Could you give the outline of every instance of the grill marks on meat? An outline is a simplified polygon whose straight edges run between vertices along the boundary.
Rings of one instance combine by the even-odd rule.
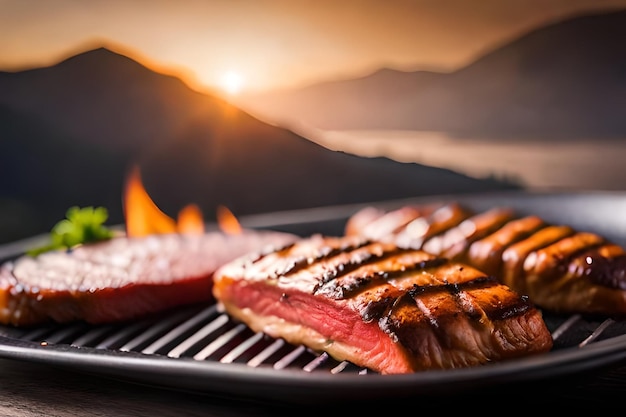
[[[497,207],[483,212],[473,213],[464,218],[457,216],[455,222],[450,222],[435,235],[422,233],[432,225],[433,213],[452,210],[465,213],[458,203],[453,202],[433,209],[430,215],[423,215],[424,210],[403,208],[387,211],[368,209],[368,217],[364,216],[365,210],[356,213],[346,224],[346,234],[397,242],[401,247],[416,241],[412,247],[419,248],[431,253],[469,264],[487,274],[499,277],[503,283],[518,292],[529,296],[533,303],[542,308],[559,313],[581,313],[611,315],[626,315],[626,251],[619,246],[594,233],[578,231],[567,225],[552,225],[535,215],[519,216],[509,207]],[[404,218],[401,224],[392,225],[398,211],[415,213],[416,217],[412,220]],[[408,224],[419,222],[429,225],[419,230],[408,230]],[[375,222],[388,225],[384,232],[367,226]]]
[[[79,320],[94,324],[134,319],[177,306],[212,300],[211,290],[213,273],[221,265],[250,251],[257,251],[266,246],[273,248],[295,240],[295,236],[274,232],[246,232],[236,235],[226,235],[218,232],[199,235],[162,234],[138,238],[119,238],[82,246],[70,251],[47,252],[35,257],[24,256],[0,266],[0,322],[7,325],[28,326],[49,322],[67,322]]]
[[[371,241],[357,237],[328,237],[317,235],[301,240],[286,248],[260,256],[240,258],[221,267],[215,274],[214,295],[228,313],[254,330],[320,351],[325,351],[338,360],[345,360],[384,374],[408,373],[422,370],[466,367],[549,351],[552,346],[552,339],[539,311],[526,298],[474,268],[430,254],[422,250],[399,247],[392,242]]]

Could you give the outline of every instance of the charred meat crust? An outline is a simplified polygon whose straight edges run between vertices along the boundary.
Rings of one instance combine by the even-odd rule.
[[[378,242],[352,237],[335,238],[314,235],[286,249],[254,258],[242,258],[225,265],[216,272],[214,294],[228,312],[247,323],[252,328],[292,342],[320,348],[320,344],[310,337],[310,333],[333,342],[323,346],[328,353],[342,360],[348,360],[382,373],[410,372],[418,370],[463,367],[548,351],[552,346],[552,340],[539,312],[530,301],[494,279],[471,267],[411,248],[402,248],[390,242]],[[283,330],[277,322],[288,328],[298,327],[299,331]],[[338,344],[342,347],[334,351],[333,344]],[[268,326],[262,325],[268,320],[274,324]]]
[[[561,313],[581,313],[619,315],[626,315],[626,250],[594,233],[578,231],[567,225],[553,225],[534,215],[519,216],[509,207],[496,207],[489,210],[471,214],[463,219],[457,217],[457,222],[448,223],[446,228],[435,235],[413,236],[412,241],[422,243],[415,246],[434,254],[469,264],[487,273],[501,278],[502,282],[520,293],[527,294],[535,304],[545,309]],[[389,225],[396,211],[421,213],[418,207],[410,211],[404,208],[378,213],[377,222],[387,224],[387,230],[394,229],[392,233],[383,234],[373,228],[369,228],[364,218],[358,223],[349,220],[346,234],[393,241],[402,246],[407,242],[407,234],[419,232],[408,230],[406,226],[412,222],[422,222],[428,225],[422,229],[432,228],[433,215],[418,214],[413,220],[403,219],[403,225],[395,228]],[[453,202],[436,208],[433,212],[453,210],[459,212],[458,203]]]

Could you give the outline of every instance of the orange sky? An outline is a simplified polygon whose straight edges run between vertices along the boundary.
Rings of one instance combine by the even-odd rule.
[[[240,77],[241,87],[253,90],[287,87],[335,78],[348,78],[363,75],[383,66],[407,70],[427,69],[452,70],[469,62],[476,56],[538,25],[577,13],[626,7],[626,0],[392,0],[388,1],[370,0],[213,0],[144,1],[108,0],[77,1],[73,0],[0,0],[0,69],[11,71],[52,64],[79,51],[105,43],[119,52],[132,53],[166,68],[185,70],[189,77],[210,88],[223,88],[225,75],[230,71]]]

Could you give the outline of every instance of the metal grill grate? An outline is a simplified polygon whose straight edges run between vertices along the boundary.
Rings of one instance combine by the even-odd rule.
[[[324,353],[314,352],[303,346],[295,346],[287,343],[280,339],[274,339],[262,333],[255,333],[246,326],[233,320],[219,309],[217,304],[183,308],[136,322],[125,324],[93,326],[85,324],[53,325],[40,327],[30,330],[4,328],[1,333],[8,337],[39,344],[45,343],[50,348],[66,345],[99,349],[103,351],[130,352],[166,356],[172,358],[189,358],[199,361],[217,361],[223,363],[242,363],[252,367],[270,367],[278,370],[288,368],[301,370],[305,372],[329,372],[333,374],[343,372],[364,374],[370,372],[347,362],[339,362]]]
[[[143,354],[192,359],[198,361],[215,361],[223,363],[241,363],[254,368],[265,367],[279,370],[288,368],[306,372],[351,373],[366,374],[375,372],[355,366],[348,362],[338,362],[325,353],[318,353],[302,346],[295,346],[261,333],[255,333],[244,325],[235,321],[221,311],[217,304],[182,308],[136,322],[124,324],[93,326],[85,324],[52,325],[29,329],[4,328],[2,332],[5,336],[29,342],[44,343],[50,348],[66,345],[98,349],[104,352],[135,352]],[[583,348],[598,341],[626,334],[626,322],[610,319],[593,320],[580,315],[562,316],[543,314],[554,340],[554,351],[570,348]]]

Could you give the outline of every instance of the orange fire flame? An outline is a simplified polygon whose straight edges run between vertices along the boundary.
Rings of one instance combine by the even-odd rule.
[[[177,230],[179,233],[194,234],[201,234],[205,232],[204,226],[203,215],[200,209],[197,205],[193,204],[189,204],[179,211],[178,216]]]
[[[123,199],[126,233],[130,237],[136,237],[154,234],[172,233],[193,234],[201,234],[205,232],[205,225],[202,212],[196,204],[189,204],[179,211],[176,221],[160,210],[150,197],[144,187],[138,167],[133,167],[126,182]],[[219,226],[223,232],[231,234],[241,233],[241,227],[235,216],[225,206],[219,206],[217,212]]]
[[[242,232],[242,228],[239,222],[232,212],[226,207],[221,205],[217,207],[216,217],[217,215],[217,221],[219,226],[222,231],[228,234],[238,234]]]
[[[132,237],[144,236],[151,234],[176,233],[204,233],[204,222],[202,214],[197,206],[193,205],[188,205],[179,212],[178,221],[176,221],[160,210],[152,200],[146,191],[143,185],[138,167],[134,167],[131,172],[127,180],[123,198],[126,232],[127,236]]]

